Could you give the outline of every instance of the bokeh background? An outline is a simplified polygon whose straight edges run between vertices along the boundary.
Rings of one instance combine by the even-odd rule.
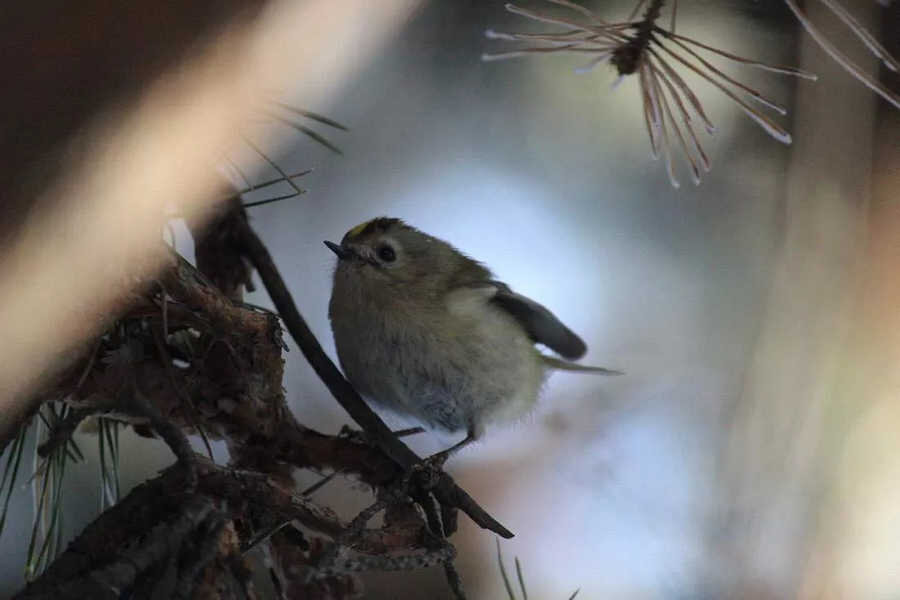
[[[517,536],[500,544],[509,569],[517,555],[532,598],[568,598],[578,587],[582,598],[894,598],[900,588],[900,464],[898,447],[896,286],[900,117],[812,46],[781,1],[679,2],[678,31],[735,53],[772,63],[800,65],[821,75],[817,84],[719,62],[729,72],[792,108],[782,121],[795,135],[791,148],[777,143],[709,85],[694,86],[720,132],[704,143],[715,166],[698,188],[680,165],[682,189],[670,187],[662,164],[651,159],[634,78],[611,90],[616,75],[608,68],[577,76],[578,58],[551,55],[483,64],[480,54],[509,47],[484,38],[484,30],[538,30],[535,25],[504,11],[502,2],[425,2],[375,56],[359,56],[360,66],[326,105],[301,105],[347,124],[351,131],[328,133],[342,157],[273,123],[253,130],[286,171],[315,168],[302,182],[305,196],[251,209],[253,224],[265,240],[315,334],[335,357],[326,315],[334,257],[321,243],[376,215],[398,216],[484,262],[514,289],[547,305],[591,347],[584,362],[625,370],[617,379],[558,373],[549,380],[537,411],[523,422],[489,430],[485,439],[450,460],[447,468],[470,493]],[[288,339],[285,388],[300,422],[332,433],[350,422]],[[493,536],[463,518],[456,539],[461,575],[471,598],[504,598]],[[88,459],[68,474],[67,526],[73,535],[97,513],[96,444],[89,435],[78,434]],[[370,598],[449,598],[441,570],[363,575]],[[0,594],[18,589],[31,522],[30,493],[25,487],[13,500],[16,516],[3,533]],[[139,483],[173,460],[161,442],[125,436],[122,454],[123,489]],[[337,480],[316,495],[348,517],[372,501],[368,489]],[[862,0],[845,3],[876,32],[897,38],[897,10]],[[815,2],[807,8],[871,72],[878,68]],[[231,157],[261,181],[272,176],[247,148],[236,148]],[[408,441],[416,451],[431,453],[456,440],[429,432]],[[614,20],[628,14],[631,2],[595,2],[592,8]],[[182,224],[173,223],[179,247],[188,256],[193,252]],[[249,295],[248,302],[271,306],[264,292]],[[315,482],[315,474],[297,474],[300,484]],[[396,428],[410,423],[387,415]]]

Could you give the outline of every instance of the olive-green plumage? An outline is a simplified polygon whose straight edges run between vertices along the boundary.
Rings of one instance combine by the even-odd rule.
[[[360,393],[370,401],[448,431],[467,430],[469,440],[479,437],[487,423],[517,419],[533,407],[549,369],[580,370],[611,374],[616,371],[576,365],[542,355],[533,345],[539,341],[569,360],[579,358],[587,351],[583,342],[544,307],[511,291],[506,285],[493,279],[489,270],[446,243],[409,226],[398,219],[376,218],[350,230],[339,245],[325,242],[338,256],[329,313],[340,362],[348,379]]]

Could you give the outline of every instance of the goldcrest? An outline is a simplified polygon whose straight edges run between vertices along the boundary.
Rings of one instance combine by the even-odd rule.
[[[579,365],[542,354],[534,345],[539,342],[565,359],[576,360],[586,353],[585,343],[543,306],[515,292],[494,277],[487,268],[441,240],[424,233],[395,218],[380,217],[348,230],[340,244],[324,242],[337,256],[329,314],[340,363],[348,380],[366,400],[450,433],[465,429],[467,436],[453,450],[481,436],[487,424],[517,419],[532,409],[549,371],[560,369],[614,375],[619,371]]]

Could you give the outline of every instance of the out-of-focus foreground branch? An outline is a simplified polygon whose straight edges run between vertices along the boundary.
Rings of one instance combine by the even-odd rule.
[[[97,334],[137,280],[151,277],[161,258],[158,241],[173,200],[188,220],[202,214],[210,200],[221,195],[221,180],[214,168],[215,159],[237,141],[241,124],[253,116],[259,93],[290,87],[310,105],[324,103],[340,82],[413,7],[412,0],[396,0],[370,15],[361,15],[354,2],[258,3],[252,12],[243,4],[195,6],[192,13],[129,5],[122,16],[106,5],[80,8],[90,18],[67,20],[68,11],[42,5],[19,5],[3,23],[10,28],[3,37],[6,73],[28,75],[30,86],[14,86],[4,95],[0,137],[4,161],[0,161],[4,193],[0,287],[4,300],[0,318],[8,349],[0,363],[0,441],[8,441],[22,419],[35,408],[27,402],[30,390],[45,384],[80,355],[77,345]]]

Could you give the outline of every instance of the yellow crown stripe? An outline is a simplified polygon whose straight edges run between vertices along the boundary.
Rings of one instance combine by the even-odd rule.
[[[366,221],[356,226],[347,232],[346,236],[351,238],[356,236],[360,234],[373,220]]]

